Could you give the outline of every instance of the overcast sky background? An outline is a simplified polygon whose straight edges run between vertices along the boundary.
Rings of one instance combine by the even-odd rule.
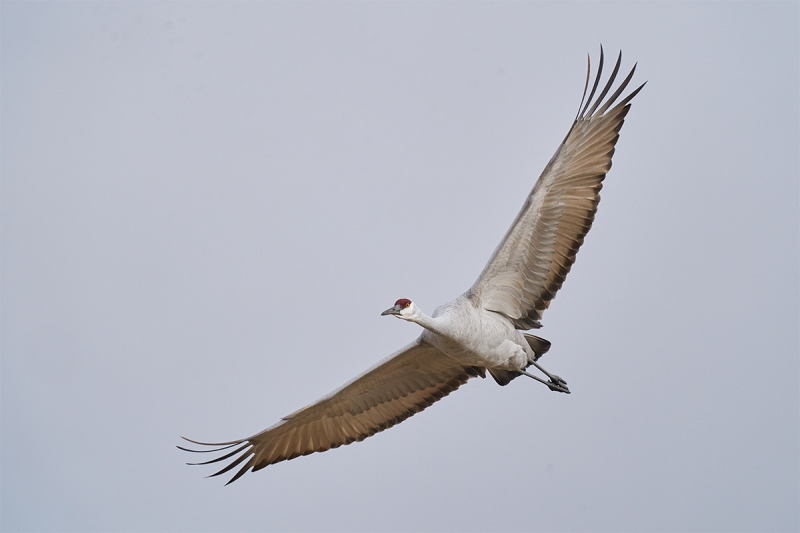
[[[797,2],[706,3],[4,2],[0,5],[2,225],[2,453],[0,527],[7,531],[456,531],[788,531],[800,529],[800,281],[799,273],[800,14]],[[555,394],[528,379],[500,388],[491,380],[474,380],[432,408],[364,442],[268,467],[225,488],[210,468],[186,466],[178,435],[217,442],[251,435],[343,383],[419,335],[418,326],[378,315],[400,297],[413,298],[427,313],[471,286],[570,125],[582,95],[588,52],[596,60],[602,42],[610,60],[622,48],[625,72],[638,60],[635,82],[648,81],[626,119],[594,227],[539,333],[554,343],[543,364],[568,380],[572,395]]]

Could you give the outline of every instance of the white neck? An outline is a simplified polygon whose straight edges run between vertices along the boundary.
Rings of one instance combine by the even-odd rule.
[[[413,322],[435,333],[442,335],[445,333],[442,330],[442,325],[438,319],[427,315],[421,311],[418,307],[414,306],[413,312],[409,315],[403,318],[408,321]]]

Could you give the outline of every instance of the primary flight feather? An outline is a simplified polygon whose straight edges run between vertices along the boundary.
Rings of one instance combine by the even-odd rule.
[[[281,419],[277,424],[249,438],[221,443],[208,443],[184,439],[207,449],[178,448],[192,452],[222,452],[221,456],[197,464],[228,463],[212,477],[235,470],[229,484],[250,470],[256,471],[274,463],[360,441],[402,421],[444,397],[475,376],[485,377],[486,371],[502,386],[522,374],[543,382],[553,391],[569,393],[564,380],[544,370],[536,361],[551,347],[548,341],[522,331],[540,327],[541,316],[565,280],[596,214],[602,182],[610,168],[615,145],[632,99],[642,88],[644,83],[617,102],[633,77],[635,66],[608,99],[621,64],[621,52],[610,76],[595,99],[604,64],[602,46],[597,72],[587,99],[591,68],[590,61],[580,110],[566,137],[542,173],[518,215],[473,286],[457,299],[436,309],[430,317],[417,308],[413,302],[404,298],[382,313],[419,324],[424,329],[418,339],[331,394]],[[542,371],[547,379],[527,373],[530,364]]]

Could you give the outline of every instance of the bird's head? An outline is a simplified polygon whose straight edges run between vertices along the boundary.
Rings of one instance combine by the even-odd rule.
[[[393,307],[390,308],[381,313],[382,316],[389,315],[394,315],[398,318],[406,320],[411,320],[417,314],[417,309],[414,303],[410,299],[402,298],[396,301]]]

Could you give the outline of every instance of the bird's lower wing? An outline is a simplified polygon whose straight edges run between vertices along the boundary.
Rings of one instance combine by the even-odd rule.
[[[284,418],[277,424],[246,439],[221,443],[207,443],[186,439],[192,443],[211,448],[200,450],[178,447],[183,450],[193,452],[228,452],[212,460],[193,464],[210,464],[229,460],[231,462],[212,476],[220,475],[240,467],[228,483],[233,482],[251,469],[255,471],[278,462],[360,441],[402,421],[432,404],[456,389],[473,376],[484,376],[484,368],[461,365],[432,346],[418,339],[341,388],[316,402]]]

